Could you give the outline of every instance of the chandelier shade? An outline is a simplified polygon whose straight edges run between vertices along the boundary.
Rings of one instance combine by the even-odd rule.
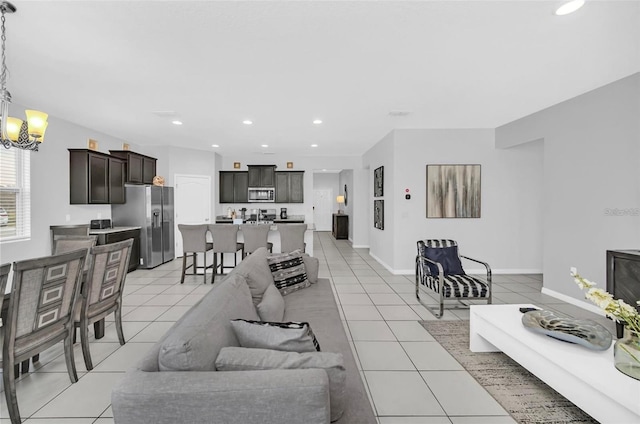
[[[7,79],[6,52],[6,47],[5,14],[16,12],[16,7],[9,2],[3,1],[0,2],[1,24],[1,50],[2,54],[1,58],[0,89],[0,140],[3,146],[7,149],[13,147],[29,150],[37,151],[40,143],[44,141],[44,134],[48,124],[47,119],[49,114],[34,110],[25,110],[26,121],[13,117],[9,117],[9,106],[11,102],[11,95],[6,86]]]

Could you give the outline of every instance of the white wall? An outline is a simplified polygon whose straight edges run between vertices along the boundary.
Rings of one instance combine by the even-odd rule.
[[[394,254],[394,269],[413,274],[417,240],[428,238],[450,238],[458,241],[461,254],[487,261],[495,272],[540,272],[542,268],[542,240],[541,236],[542,220],[542,143],[531,143],[515,149],[496,150],[494,146],[494,131],[485,129],[453,130],[395,130],[395,178],[392,190],[387,197],[391,199],[396,212]],[[448,218],[442,219],[426,218],[426,164],[481,164],[481,218]],[[405,189],[410,189],[411,200],[405,200]],[[463,263],[471,269],[479,269],[472,263]]]
[[[569,277],[569,268],[575,266],[587,278],[596,282],[601,288],[605,288],[605,256],[608,249],[638,249],[640,245],[640,72],[631,76],[513,122],[496,129],[496,147],[506,147],[544,138],[543,251],[544,289],[582,300],[583,295]],[[617,209],[619,214],[611,213]]]
[[[353,172],[353,188],[349,187],[349,194],[352,211],[349,218],[352,241],[353,248],[369,248],[369,232],[373,224],[370,208],[372,207],[369,188],[372,183],[369,178],[369,169],[355,169]]]
[[[344,187],[347,186],[347,195],[346,199],[347,203],[346,205],[339,205],[343,210],[345,215],[349,215],[348,230],[348,239],[353,242],[353,226],[352,219],[354,207],[353,206],[353,199],[351,198],[351,194],[353,190],[353,170],[344,170],[339,173],[339,187],[338,191],[336,195],[344,195],[345,193]]]
[[[363,164],[364,168],[368,168],[368,172],[370,184],[368,190],[368,201],[370,205],[368,209],[369,223],[369,241],[370,255],[389,269],[394,269],[395,231],[394,219],[395,215],[394,211],[393,198],[390,191],[395,183],[395,161],[394,132],[392,131],[373,147],[363,155]],[[384,220],[384,230],[377,229],[373,227],[373,176],[374,170],[380,166],[384,166],[384,183],[383,192],[384,196],[380,199],[385,199]]]

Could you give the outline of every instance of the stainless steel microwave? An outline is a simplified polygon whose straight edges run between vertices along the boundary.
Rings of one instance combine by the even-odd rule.
[[[250,203],[263,202],[271,202],[271,203],[275,202],[275,187],[263,187],[261,188],[248,188],[248,200]]]

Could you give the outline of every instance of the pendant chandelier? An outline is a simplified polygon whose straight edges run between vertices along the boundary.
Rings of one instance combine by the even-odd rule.
[[[9,105],[11,102],[11,95],[6,87],[7,74],[5,44],[6,39],[5,32],[5,13],[13,13],[17,10],[14,5],[5,1],[0,2],[1,22],[1,53],[0,94],[0,125],[1,129],[0,140],[3,146],[8,149],[12,147],[28,150],[37,151],[40,143],[44,141],[44,133],[48,125],[47,120],[48,115],[42,112],[33,110],[25,110],[26,121],[13,117],[9,117]]]

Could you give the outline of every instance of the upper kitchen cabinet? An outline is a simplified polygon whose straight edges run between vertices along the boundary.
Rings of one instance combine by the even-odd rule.
[[[136,184],[152,184],[154,176],[156,175],[156,160],[157,159],[127,150],[110,150],[111,155],[125,160],[126,164],[126,182]]]
[[[248,165],[248,186],[257,188],[262,187],[275,187],[275,173],[276,165]]]
[[[248,203],[248,173],[243,171],[219,171],[219,203]]]
[[[276,203],[304,203],[303,188],[304,171],[283,171],[281,172],[276,172],[275,177],[276,181],[275,200]]]
[[[124,161],[103,153],[86,149],[69,149],[70,155],[70,204],[100,204],[125,203],[124,190]]]

